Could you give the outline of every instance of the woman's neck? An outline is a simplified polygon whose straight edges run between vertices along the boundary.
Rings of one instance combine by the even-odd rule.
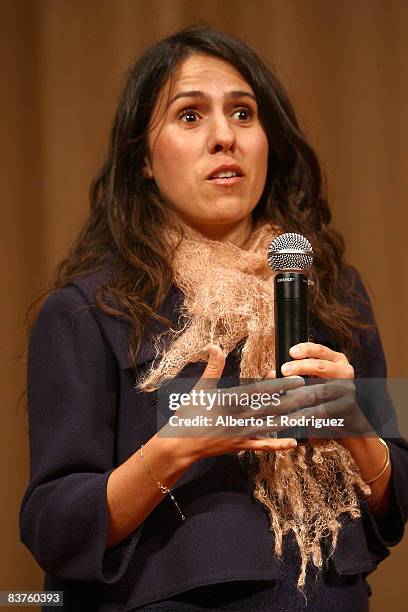
[[[252,233],[253,225],[252,217],[250,216],[235,224],[218,226],[219,225],[211,225],[189,224],[193,229],[199,232],[208,239],[220,242],[227,242],[239,247],[243,248]]]

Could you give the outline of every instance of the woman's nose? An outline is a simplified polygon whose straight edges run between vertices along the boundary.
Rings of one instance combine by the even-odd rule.
[[[234,151],[236,144],[236,135],[234,130],[225,116],[214,118],[209,127],[208,149],[210,153],[215,153],[221,151]]]

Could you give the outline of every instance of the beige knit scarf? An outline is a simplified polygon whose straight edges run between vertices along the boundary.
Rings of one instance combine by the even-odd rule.
[[[185,295],[181,318],[184,322],[178,330],[173,332],[165,350],[158,342],[158,357],[140,385],[141,389],[151,391],[178,375],[189,362],[207,362],[209,343],[221,344],[226,354],[236,348],[239,342],[244,341],[241,353],[240,372],[241,378],[265,378],[274,367],[273,274],[267,265],[266,254],[270,242],[279,232],[278,228],[264,223],[256,228],[243,248],[227,243],[210,240],[189,228],[185,228],[181,242],[171,233],[169,239],[174,248],[172,263],[175,283]],[[315,567],[323,568],[323,540],[327,537],[331,556],[336,546],[340,525],[339,518],[342,513],[348,513],[354,518],[360,517],[359,492],[369,496],[370,489],[363,481],[356,465],[347,449],[336,440],[312,440],[292,450],[240,454],[254,478],[254,496],[267,509],[275,539],[275,553],[281,557],[284,534],[292,533],[299,547],[301,562],[298,583],[300,589],[304,586],[308,561],[312,561]]]

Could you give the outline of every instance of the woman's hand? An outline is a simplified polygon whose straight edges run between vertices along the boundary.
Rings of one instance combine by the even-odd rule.
[[[159,432],[158,436],[164,438],[177,438],[177,450],[191,463],[202,457],[220,455],[243,450],[264,451],[284,450],[294,448],[297,444],[294,438],[258,437],[279,431],[267,424],[267,418],[283,412],[285,413],[310,404],[310,397],[304,395],[298,400],[294,395],[286,397],[280,394],[289,390],[295,391],[305,385],[302,377],[275,378],[273,372],[268,379],[237,387],[221,389],[217,387],[225,365],[226,358],[220,347],[212,345],[208,363],[201,377],[189,395],[191,398],[193,390],[196,394],[203,392],[208,402],[206,407],[205,400],[198,406],[191,401],[179,406],[170,420]],[[279,399],[256,410],[247,403],[243,405],[241,401],[244,395],[251,399],[262,394]],[[244,424],[230,426],[227,418],[244,419]],[[223,398],[229,398],[235,393],[239,400],[225,403]],[[191,419],[202,416],[202,421],[191,425]],[[175,427],[172,422],[181,423]]]
[[[295,345],[291,348],[289,352],[294,361],[288,362],[283,365],[281,369],[283,376],[292,376],[296,375],[301,376],[314,376],[325,378],[354,379],[354,369],[344,354],[332,350],[325,346],[311,342],[306,342]]]
[[[358,405],[354,380],[354,370],[345,355],[322,345],[309,342],[294,345],[289,352],[295,361],[285,363],[281,369],[284,376],[307,376],[327,379],[324,384],[314,384],[299,390],[298,397],[303,393],[308,392],[313,399],[310,406],[290,415],[293,419],[301,416],[330,419],[342,419],[340,427],[335,425],[318,429],[311,429],[312,437],[334,437],[344,439],[348,436],[375,436],[373,429]]]
[[[384,466],[385,456],[383,444],[379,441],[376,433],[357,404],[354,381],[354,370],[345,355],[334,351],[324,346],[310,342],[295,345],[289,351],[294,360],[283,365],[281,370],[284,375],[314,376],[329,379],[344,379],[340,381],[332,380],[325,384],[315,386],[317,406],[299,411],[298,416],[305,413],[323,416],[344,416],[345,428],[341,433],[337,430],[335,437],[341,438],[341,442],[348,449],[358,466],[364,481],[370,481],[381,473]],[[381,518],[385,517],[390,504],[391,478],[391,462],[383,474],[370,485],[371,493],[368,503],[374,514]],[[335,399],[336,385],[340,393]],[[325,437],[329,434],[331,430],[325,430]],[[340,392],[343,387],[344,393]]]

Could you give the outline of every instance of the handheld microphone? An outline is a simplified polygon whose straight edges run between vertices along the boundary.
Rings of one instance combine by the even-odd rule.
[[[281,368],[284,363],[292,360],[288,350],[295,344],[308,341],[309,337],[308,326],[308,274],[313,261],[313,252],[310,242],[302,235],[295,233],[284,233],[275,238],[271,243],[268,250],[268,263],[272,270],[276,272],[274,283],[275,335],[275,347],[276,377],[282,377]],[[296,438],[300,434],[299,429],[296,433]]]
[[[310,243],[304,236],[294,233],[285,233],[280,235],[271,242],[268,251],[268,264],[276,273],[274,281],[275,329],[275,342],[276,376],[281,377],[281,366],[286,362],[291,360],[289,349],[294,345],[308,340],[308,274],[313,261],[313,251]]]

